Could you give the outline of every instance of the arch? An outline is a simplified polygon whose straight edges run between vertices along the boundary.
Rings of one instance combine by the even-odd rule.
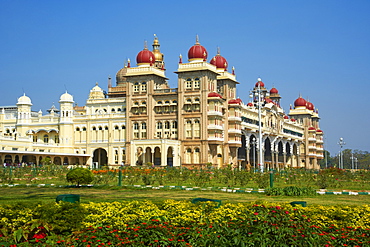
[[[272,160],[271,145],[270,139],[268,137],[265,139],[264,146],[264,161],[266,162],[270,162],[271,164]]]
[[[13,163],[12,156],[10,155],[5,155],[4,162],[5,163],[7,164],[5,165],[9,165]]]
[[[48,143],[49,141],[49,136],[45,134],[43,137],[43,139],[44,143]]]
[[[93,155],[93,161],[95,165],[95,166],[93,167],[98,168],[102,166],[108,165],[108,161],[107,152],[105,149],[101,148],[98,148],[94,150]]]
[[[153,164],[152,155],[152,149],[149,147],[148,146],[145,150],[145,162],[148,163],[149,163],[149,162]]]
[[[167,154],[167,166],[172,167],[173,165],[173,149],[172,147],[168,147]]]
[[[63,160],[63,165],[69,165],[69,161],[68,157],[64,157]]]
[[[191,160],[192,152],[191,148],[187,148],[186,150],[185,157],[185,163],[190,164],[191,164]]]
[[[15,155],[14,162],[15,164],[19,164],[20,162],[19,155]]]
[[[278,153],[278,162],[284,162],[284,150],[282,141],[279,141],[278,144],[278,151],[277,149]]]
[[[62,164],[61,159],[60,157],[54,157],[54,159],[53,163],[56,165],[61,165]]]
[[[198,147],[194,149],[194,155],[193,159],[195,164],[200,164],[200,147],[199,149]]]
[[[161,152],[159,147],[155,147],[154,152],[154,165],[159,165],[157,166],[161,165]]]

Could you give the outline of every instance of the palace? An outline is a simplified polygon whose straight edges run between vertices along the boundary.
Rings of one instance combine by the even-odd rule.
[[[145,46],[136,57],[137,67],[131,66],[131,61],[127,60],[124,67],[117,72],[115,86],[109,77],[107,93],[97,84],[91,89],[85,106],[75,106],[73,96],[67,92],[60,96],[59,109],[53,105],[46,113],[32,111],[32,100],[26,95],[21,96],[15,106],[0,106],[0,162],[8,164],[41,164],[45,158],[49,158],[54,164],[99,166],[104,165],[115,166],[126,165],[137,166],[141,165],[168,166],[193,166],[212,165],[217,168],[229,164],[248,169],[257,169],[262,162],[266,168],[303,167],[310,169],[319,169],[318,160],[323,159],[323,133],[319,126],[319,115],[313,104],[300,97],[294,101],[294,105],[287,115],[280,105],[280,94],[276,88],[267,89],[261,79],[257,79],[251,101],[246,104],[236,96],[238,82],[233,68],[228,73],[228,62],[219,52],[208,60],[208,52],[198,41],[189,49],[187,63],[180,56],[177,70],[178,84],[177,88],[170,88],[165,73],[164,55],[160,52],[160,44],[156,36],[151,51]]]

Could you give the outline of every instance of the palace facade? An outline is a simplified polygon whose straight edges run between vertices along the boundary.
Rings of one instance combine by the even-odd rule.
[[[9,164],[41,164],[45,158],[50,158],[53,163],[58,164],[72,165],[76,164],[94,166],[106,165],[113,166],[125,165],[184,166],[195,166],[212,165],[218,168],[228,164],[249,169],[257,168],[262,162],[266,168],[303,167],[311,169],[319,169],[318,160],[323,159],[323,133],[319,126],[319,115],[313,104],[300,97],[296,100],[287,115],[280,105],[280,94],[276,88],[267,89],[261,79],[257,80],[253,90],[260,93],[259,97],[254,93],[250,102],[246,104],[241,99],[236,97],[238,83],[233,67],[230,73],[228,62],[219,52],[209,60],[208,52],[198,41],[189,49],[187,62],[180,55],[177,72],[177,88],[170,88],[165,73],[164,55],[160,52],[160,44],[156,36],[150,51],[146,46],[136,57],[136,67],[131,65],[131,61],[127,60],[124,67],[117,72],[115,85],[109,79],[107,93],[97,84],[91,89],[85,106],[78,106],[74,104],[73,96],[67,92],[60,96],[59,109],[53,105],[46,113],[32,111],[32,100],[26,95],[21,96],[15,106],[0,106],[0,161]],[[261,135],[262,145],[259,145],[259,124],[261,124]],[[262,147],[262,160],[258,154]]]

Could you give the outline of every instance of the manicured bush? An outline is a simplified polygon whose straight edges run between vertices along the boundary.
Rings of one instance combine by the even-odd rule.
[[[94,175],[93,174],[89,169],[79,167],[71,170],[67,173],[66,178],[67,181],[76,185],[79,187],[82,184],[87,184],[91,183],[94,179]]]

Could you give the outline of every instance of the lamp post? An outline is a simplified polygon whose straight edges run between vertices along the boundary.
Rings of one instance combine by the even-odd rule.
[[[258,139],[259,162],[260,168],[261,173],[265,172],[264,171],[263,152],[262,145],[262,122],[261,124],[262,116],[262,106],[264,105],[262,101],[262,96],[261,85],[262,81],[260,77],[259,79],[258,77],[257,88],[255,86],[255,89],[251,91],[250,97],[253,98],[256,105],[258,109],[258,127],[259,132]],[[257,100],[255,98],[256,96]]]
[[[256,143],[256,139],[253,135],[252,141],[253,151],[253,165],[254,169],[253,172],[257,171],[256,170],[256,164],[255,157],[256,147],[257,141]]]
[[[355,158],[352,152],[350,159],[351,159],[351,168],[353,171],[354,167],[354,162]]]
[[[343,158],[342,149],[345,144],[346,144],[343,139],[342,136],[339,140],[338,145],[340,146],[339,161],[339,168],[343,169],[344,168],[343,165]]]

